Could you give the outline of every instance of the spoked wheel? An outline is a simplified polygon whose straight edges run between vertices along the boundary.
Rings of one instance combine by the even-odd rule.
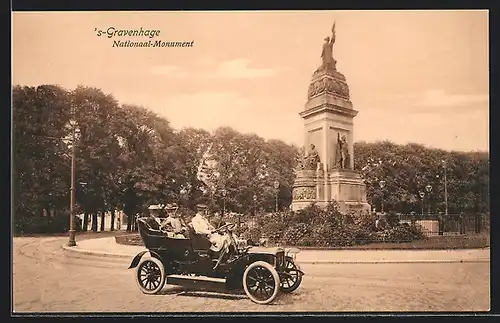
[[[279,291],[280,281],[279,275],[273,266],[266,262],[262,261],[256,261],[248,266],[243,275],[243,284],[244,290],[247,295],[254,303],[261,304],[269,304],[275,299]]]
[[[301,270],[298,265],[294,263],[292,257],[287,256],[285,259],[284,272],[281,276],[281,283],[280,290],[286,293],[290,293],[296,290],[300,286],[302,279],[302,273],[297,270]]]
[[[165,283],[165,269],[161,261],[152,257],[143,259],[137,267],[136,274],[136,281],[141,291],[146,294],[155,294],[159,292],[163,287]]]

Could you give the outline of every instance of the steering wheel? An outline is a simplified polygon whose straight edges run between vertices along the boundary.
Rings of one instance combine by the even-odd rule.
[[[228,223],[222,226],[217,229],[213,230],[212,233],[220,233],[218,232],[225,230],[223,229],[233,230],[236,225],[232,223]]]

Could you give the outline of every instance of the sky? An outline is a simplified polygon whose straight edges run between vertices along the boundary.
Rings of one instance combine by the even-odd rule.
[[[349,86],[354,109],[360,111],[354,120],[354,141],[369,141],[388,140],[400,144],[411,142],[448,150],[473,151],[478,150],[489,151],[489,64],[488,11],[359,11],[194,12],[13,12],[12,63],[13,84],[35,86],[46,84],[58,84],[68,89],[81,85],[101,88],[104,92],[113,94],[120,103],[141,105],[168,119],[174,128],[195,127],[212,131],[221,126],[229,126],[243,133],[255,133],[267,139],[280,139],[290,144],[303,145],[303,121],[298,113],[304,109],[311,75],[320,64],[323,39],[331,34],[332,22],[336,22],[336,40],[334,51],[338,71],[345,75]],[[113,40],[150,40],[146,37],[98,37],[95,30],[127,29],[159,30],[161,34],[152,40],[193,42],[193,47],[135,48],[113,47]]]

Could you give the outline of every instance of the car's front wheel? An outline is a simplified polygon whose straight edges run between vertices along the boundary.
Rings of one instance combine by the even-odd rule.
[[[155,294],[159,292],[163,287],[165,283],[165,270],[164,266],[161,261],[156,258],[151,257],[147,257],[142,260],[137,267],[136,272],[136,281],[141,291],[146,294]]]
[[[302,281],[302,273],[298,270],[300,270],[299,266],[294,262],[292,257],[288,256],[285,259],[285,263],[282,276],[281,274],[281,288],[280,286],[281,291],[286,293],[290,293],[296,290],[300,285]]]
[[[249,265],[246,269],[243,275],[243,284],[244,290],[247,295],[254,303],[261,304],[269,304],[277,297],[280,287],[280,278],[274,267],[268,263],[263,261],[256,261]]]

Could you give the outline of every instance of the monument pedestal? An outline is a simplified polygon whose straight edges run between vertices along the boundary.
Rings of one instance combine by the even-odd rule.
[[[296,178],[293,188],[293,199],[291,207],[292,211],[298,211],[314,203],[321,207],[326,207],[330,202],[335,201],[338,203],[340,213],[350,212],[361,213],[370,212],[371,208],[366,199],[366,187],[359,173],[356,171],[344,169],[335,169],[330,171],[325,175],[323,170],[300,170],[296,172]]]
[[[339,210],[342,212],[370,212],[371,208],[366,199],[366,186],[358,172],[353,170],[343,169],[334,169],[329,174],[329,184],[331,188],[331,195],[328,199],[337,201],[339,205]]]

